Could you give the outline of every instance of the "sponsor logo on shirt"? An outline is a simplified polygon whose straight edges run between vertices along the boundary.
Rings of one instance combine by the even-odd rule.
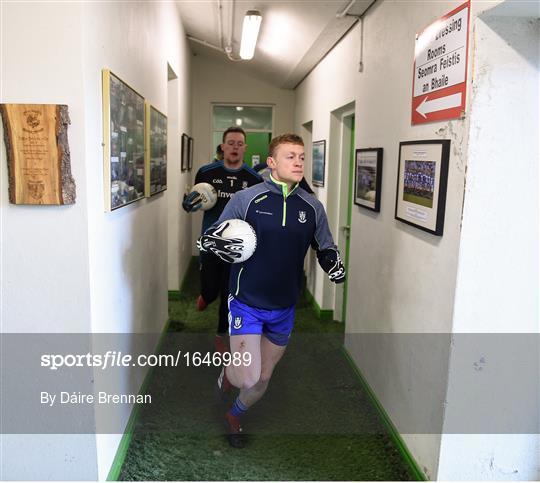
[[[267,215],[272,215],[274,214],[269,212],[258,210],[254,211],[258,214]]]
[[[254,203],[256,204],[262,201],[268,197],[268,195],[265,195],[255,200]]]
[[[218,197],[223,198],[231,198],[234,194],[235,193],[222,192],[224,191],[218,190]]]

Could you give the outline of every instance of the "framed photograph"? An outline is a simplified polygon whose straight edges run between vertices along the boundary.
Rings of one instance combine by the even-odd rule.
[[[167,189],[167,117],[153,106],[147,102],[146,109],[147,156],[146,175],[146,196],[152,196]]]
[[[376,212],[380,211],[381,190],[382,178],[382,170],[383,148],[368,148],[366,149],[356,149],[355,156],[355,174],[354,197],[354,203],[360,206]]]
[[[145,102],[143,97],[118,77],[105,68],[102,72],[103,94],[103,125],[105,206],[108,211],[119,208],[143,198],[145,194]]]
[[[188,170],[188,166],[189,150],[188,152],[189,144],[189,137],[188,135],[184,133],[181,138],[181,171],[183,172]]]
[[[443,236],[450,147],[450,140],[429,140],[400,142],[396,201],[395,218],[399,220],[435,235]]]
[[[325,155],[326,141],[324,140],[313,142],[312,153],[312,164],[313,162],[312,171],[312,185],[320,187],[324,187],[325,173]]]
[[[193,159],[194,145],[193,147],[194,142],[193,138],[189,136],[188,141],[188,171],[191,171],[193,166]]]

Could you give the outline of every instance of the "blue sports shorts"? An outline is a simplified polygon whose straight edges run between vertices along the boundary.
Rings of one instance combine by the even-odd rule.
[[[289,339],[294,325],[295,305],[284,309],[280,309],[270,310],[252,307],[243,303],[229,295],[228,301],[229,311],[229,334],[232,336],[246,334],[258,334],[263,335],[271,342],[277,345],[282,346],[287,345]]]

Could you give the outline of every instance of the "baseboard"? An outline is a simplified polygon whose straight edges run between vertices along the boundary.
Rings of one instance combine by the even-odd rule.
[[[410,451],[401,436],[396,427],[364,377],[346,348],[342,347],[343,353],[349,364],[353,370],[363,388],[366,392],[371,402],[375,408],[381,420],[388,431],[391,438],[408,466],[415,477],[417,481],[429,481]]]
[[[305,295],[309,303],[312,307],[316,313],[318,318],[321,320],[333,320],[333,310],[329,309],[321,309],[314,297],[305,286]]]
[[[133,435],[133,431],[140,411],[140,404],[134,404],[124,432],[112,463],[107,477],[107,481],[117,481],[129,447]],[[144,395],[146,392],[150,383],[154,368],[152,365],[147,372],[142,384],[138,392],[139,395]],[[154,351],[155,354],[159,354],[166,334],[168,331],[170,320],[167,320]]]

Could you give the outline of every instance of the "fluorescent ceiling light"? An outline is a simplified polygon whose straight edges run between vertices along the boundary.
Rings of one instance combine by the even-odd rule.
[[[238,111],[243,111],[244,108],[241,106],[237,106],[236,109]]]
[[[250,10],[246,12],[243,23],[242,35],[240,51],[240,57],[245,60],[249,60],[253,58],[258,35],[262,18],[260,12],[256,10]]]
[[[236,126],[241,126],[243,122],[242,118],[236,118],[235,122]]]

